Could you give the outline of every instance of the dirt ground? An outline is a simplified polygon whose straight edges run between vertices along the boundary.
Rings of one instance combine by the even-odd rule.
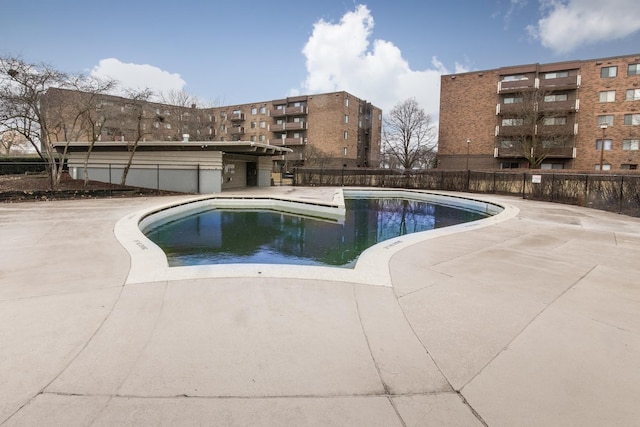
[[[92,181],[85,185],[83,180],[74,180],[67,174],[63,175],[56,192],[51,192],[50,181],[48,175],[44,173],[42,174],[0,175],[0,202],[11,202],[40,200],[71,199],[106,197],[121,197],[147,195],[174,194],[169,192],[131,187]]]

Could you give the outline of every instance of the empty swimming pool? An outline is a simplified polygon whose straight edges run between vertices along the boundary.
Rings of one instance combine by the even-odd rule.
[[[164,215],[161,219],[148,221],[142,229],[145,235],[165,252],[170,267],[224,264],[284,264],[345,267],[352,268],[364,250],[376,244],[399,236],[483,219],[494,213],[470,203],[453,203],[448,199],[446,204],[441,200],[431,200],[420,197],[371,196],[364,193],[346,193],[344,201],[344,216],[328,216],[321,213],[315,214],[312,206],[303,213],[282,210],[247,207],[246,203],[236,206],[211,206],[185,211],[175,215]]]

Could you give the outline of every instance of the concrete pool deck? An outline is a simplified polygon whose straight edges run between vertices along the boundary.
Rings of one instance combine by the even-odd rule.
[[[131,257],[114,236],[114,225],[127,214],[186,197],[143,198],[0,204],[0,422],[1,426],[62,425],[336,425],[567,426],[636,425],[640,417],[640,231],[640,219],[583,208],[497,196],[470,195],[515,206],[520,213],[506,221],[455,234],[447,234],[416,243],[395,253],[388,262],[392,287],[316,279],[264,277],[202,278],[126,284]],[[283,194],[305,200],[331,200],[335,188],[274,187],[255,191],[260,194]]]

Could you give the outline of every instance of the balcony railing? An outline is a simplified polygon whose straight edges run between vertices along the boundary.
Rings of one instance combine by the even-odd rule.
[[[578,88],[580,81],[580,76],[578,75],[571,76],[551,79],[540,78],[540,87],[543,89],[551,89],[555,90],[562,89],[574,89]]]
[[[270,115],[273,117],[294,116],[295,115],[304,115],[308,114],[308,108],[305,106],[295,106],[293,107],[288,107],[280,109],[274,109],[270,110]]]
[[[273,132],[276,132],[288,130],[305,130],[309,128],[307,122],[287,122],[280,124],[271,124],[269,129]]]
[[[563,125],[540,125],[537,129],[537,133],[542,136],[565,135],[574,135],[574,126],[571,124],[565,124]]]
[[[229,120],[234,121],[241,121],[245,120],[245,114],[243,113],[233,113],[235,114],[230,114],[228,117]]]
[[[572,147],[552,147],[550,148],[541,148],[542,151],[538,155],[544,155],[548,158],[574,158],[574,151]],[[506,148],[504,147],[499,147],[495,150],[497,151],[496,157],[501,158],[524,158],[525,156],[522,149],[515,148],[511,147]]]
[[[229,127],[227,133],[232,134],[244,134],[244,127],[240,126],[235,126],[233,127]]]
[[[498,84],[498,89],[500,93],[507,92],[513,92],[525,89],[532,89],[536,87],[536,83],[537,79],[533,78],[528,78],[528,79],[509,81],[500,81]]]
[[[307,142],[307,138],[302,137],[299,137],[295,138],[285,138],[271,139],[269,140],[269,144],[273,145],[284,146],[294,146],[305,145]]]
[[[540,110],[544,112],[547,111],[565,111],[570,112],[578,110],[579,100],[569,100],[565,101],[543,102],[539,104]]]

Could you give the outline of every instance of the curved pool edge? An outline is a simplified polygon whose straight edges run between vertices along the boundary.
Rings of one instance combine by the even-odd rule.
[[[494,215],[477,221],[400,236],[379,243],[369,248],[362,253],[353,269],[337,267],[267,264],[239,264],[169,267],[165,253],[142,233],[141,228],[143,221],[151,215],[178,207],[189,209],[196,203],[208,203],[230,199],[243,200],[249,203],[268,200],[276,204],[280,202],[300,204],[311,210],[313,206],[332,207],[336,209],[344,208],[344,190],[339,188],[334,194],[331,202],[319,203],[295,197],[287,198],[272,196],[236,196],[212,195],[193,197],[186,197],[184,201],[164,204],[131,213],[118,221],[114,228],[115,237],[129,254],[131,259],[130,270],[125,283],[132,284],[179,280],[214,278],[253,278],[262,277],[343,282],[392,287],[389,264],[392,256],[414,244],[439,237],[494,225],[516,217],[520,209],[508,204],[491,201],[489,197],[471,197],[438,192],[396,189],[392,190],[380,189],[345,189],[348,192],[359,192],[371,194],[397,195],[402,194],[417,198],[421,195],[440,197],[453,203],[461,200],[465,203],[480,203],[502,208],[502,211]]]

